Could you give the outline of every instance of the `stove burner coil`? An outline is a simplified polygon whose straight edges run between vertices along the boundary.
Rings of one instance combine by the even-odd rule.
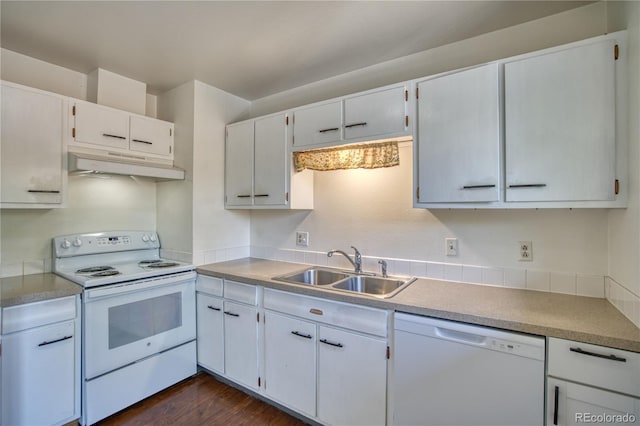
[[[95,267],[90,267],[79,269],[75,272],[79,274],[88,273],[93,273],[106,271],[110,271],[114,270],[114,268],[110,266],[93,266]]]
[[[118,271],[113,269],[113,268],[110,270],[106,270],[95,273],[90,276],[93,277],[106,277],[115,275],[119,275],[121,273]]]
[[[147,265],[145,265],[149,268],[165,268],[172,267],[180,265],[179,264],[175,262],[159,262],[155,263],[151,263]]]
[[[157,260],[158,259],[154,260],[143,260],[137,263],[141,266],[147,266],[151,264],[160,263],[164,262],[161,260]]]

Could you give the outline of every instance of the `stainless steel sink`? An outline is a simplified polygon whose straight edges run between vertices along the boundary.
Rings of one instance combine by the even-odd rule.
[[[395,277],[390,277],[386,278],[377,276],[356,274],[342,271],[316,267],[312,267],[304,270],[274,277],[271,279],[289,283],[318,286],[329,289],[357,293],[382,298],[388,298],[393,296],[399,292],[415,280],[417,278]]]
[[[311,268],[306,270],[290,274],[281,275],[272,279],[282,281],[293,283],[311,285],[323,286],[332,284],[349,277],[350,275],[342,272],[325,269],[315,268]]]
[[[362,275],[356,275],[334,284],[332,288],[339,290],[347,291],[370,295],[378,297],[387,298],[391,297],[399,292],[415,280],[415,278],[386,278]]]

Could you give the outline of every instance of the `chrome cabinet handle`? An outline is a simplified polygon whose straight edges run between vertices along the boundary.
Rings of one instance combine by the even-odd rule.
[[[104,138],[105,137],[108,137],[120,139],[126,139],[126,137],[116,135],[105,133],[103,133]]]
[[[241,315],[234,313],[233,313],[229,311],[224,311],[224,314],[235,317],[239,317]]]
[[[331,346],[342,348],[344,346],[340,343],[337,343],[331,342],[326,339],[321,339],[320,342]]]
[[[135,142],[151,145],[154,143],[152,142],[146,141],[144,140],[134,139],[131,141]]]
[[[62,191],[58,190],[27,190],[27,192],[32,193],[45,193],[58,194]]]
[[[304,338],[309,339],[313,338],[312,337],[312,335],[306,334],[301,333],[297,331],[291,331],[291,334]]]
[[[559,387],[555,385],[554,394],[554,404],[553,423],[554,425],[558,425],[558,421],[559,401]]]
[[[584,355],[595,357],[599,358],[606,359],[613,361],[622,362],[626,362],[626,358],[615,356],[617,355],[611,354],[607,355],[588,351],[584,350],[579,347],[572,347],[571,346],[570,351]]]
[[[40,347],[50,345],[59,342],[64,341],[70,339],[71,339],[74,337],[71,335],[67,336],[65,336],[61,338],[55,340],[49,341],[45,341],[37,345]]]
[[[220,308],[216,308],[210,305],[208,305],[207,308],[208,308],[215,311],[221,311],[221,309]]]
[[[466,185],[461,188],[464,189],[476,189],[489,188],[493,188],[497,186],[494,184],[488,184],[486,185]]]
[[[336,127],[337,128],[329,128],[320,130],[317,132],[322,133],[336,131],[337,131],[340,129]]]
[[[361,123],[356,123],[350,124],[343,126],[346,128],[350,128],[360,126],[366,126],[367,124],[367,122],[359,122]]]
[[[535,184],[523,184],[509,185],[508,188],[537,188],[546,187],[547,185],[543,183],[539,183]]]

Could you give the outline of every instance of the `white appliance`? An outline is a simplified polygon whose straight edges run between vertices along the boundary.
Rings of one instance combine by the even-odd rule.
[[[545,360],[545,338],[513,333],[485,327],[470,325],[397,312],[395,316],[395,344],[392,385],[393,425],[436,425],[539,426],[544,424]]]
[[[160,242],[156,232],[122,231],[60,236],[53,239],[54,272],[84,287],[82,298],[82,425],[92,424],[196,373],[195,281],[196,275],[192,264],[159,258]]]

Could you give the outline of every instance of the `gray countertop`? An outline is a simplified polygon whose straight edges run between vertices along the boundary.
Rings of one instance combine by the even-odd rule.
[[[2,308],[18,305],[79,294],[82,292],[82,287],[70,281],[51,273],[38,274],[10,277],[0,279],[0,304]]]
[[[368,306],[494,327],[514,331],[572,340],[633,351],[640,352],[640,330],[605,299],[594,298],[536,291],[486,286],[428,279],[419,279],[393,297],[386,299],[325,289],[318,287],[285,283],[272,280],[272,277],[304,269],[307,265],[250,258],[199,266],[196,270],[202,274],[318,297]]]

